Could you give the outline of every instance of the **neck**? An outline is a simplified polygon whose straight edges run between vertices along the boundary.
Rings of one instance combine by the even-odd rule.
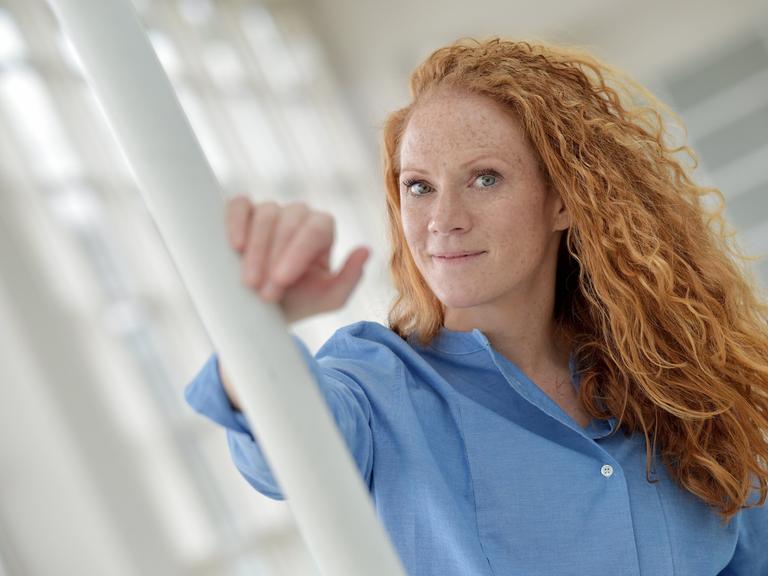
[[[526,301],[525,305],[500,308],[496,306],[482,306],[465,309],[446,309],[444,325],[447,329],[457,331],[469,331],[476,328],[481,330],[494,348],[517,366],[531,378],[542,375],[549,375],[569,372],[568,362],[570,351],[570,343],[565,336],[558,331],[553,316],[553,297],[543,302],[534,302]]]

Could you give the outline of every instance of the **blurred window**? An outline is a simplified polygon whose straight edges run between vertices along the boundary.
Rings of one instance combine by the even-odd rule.
[[[70,41],[60,32],[44,0],[29,0],[0,9],[0,119],[12,134],[18,155],[52,221],[70,234],[89,268],[87,274],[71,275],[56,288],[84,314],[94,315],[115,355],[99,358],[110,377],[100,382],[114,422],[141,463],[146,487],[180,563],[192,573],[229,574],[310,574],[313,568],[285,504],[259,495],[239,476],[229,459],[223,430],[204,421],[184,405],[182,390],[213,349],[139,194],[125,158],[113,138],[102,109],[85,82],[82,67]],[[227,196],[249,194],[255,199],[302,200],[340,214],[338,226],[343,246],[367,240],[370,198],[346,185],[351,180],[372,182],[370,162],[314,40],[297,11],[289,4],[268,8],[256,1],[218,2],[207,0],[135,0],[155,51],[175,87],[182,106]],[[314,348],[328,336],[327,320],[295,330]],[[66,266],[51,257],[50,267],[60,276]],[[21,191],[24,183],[11,181]]]

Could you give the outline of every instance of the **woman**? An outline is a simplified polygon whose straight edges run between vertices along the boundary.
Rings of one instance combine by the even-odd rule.
[[[721,215],[706,211],[702,198],[717,191],[697,186],[676,154],[689,148],[671,148],[665,141],[664,107],[643,88],[588,55],[559,47],[495,39],[459,42],[436,51],[411,75],[412,103],[389,116],[384,126],[384,166],[392,246],[391,271],[397,293],[387,326],[365,321],[338,330],[314,357],[295,339],[330,407],[409,573],[446,576],[474,574],[579,575],[606,572],[625,575],[768,575],[768,330],[768,311],[747,271],[736,265]],[[289,322],[341,306],[360,277],[368,250],[355,249],[337,274],[329,271],[333,218],[302,205],[252,204],[241,196],[229,204],[231,246],[243,255],[244,283],[280,306]],[[282,498],[215,354],[186,391],[189,404],[226,427],[233,460],[247,480],[267,497]]]

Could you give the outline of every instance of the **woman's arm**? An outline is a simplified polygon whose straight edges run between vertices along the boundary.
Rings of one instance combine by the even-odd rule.
[[[330,214],[314,210],[302,203],[283,205],[272,202],[254,204],[246,196],[237,196],[227,203],[227,232],[230,246],[242,259],[242,283],[266,300],[278,303],[286,323],[290,324],[304,318],[341,307],[359,281],[369,252],[364,246],[352,252],[338,273],[330,270],[330,253],[334,240],[335,221]],[[245,416],[230,378],[214,353],[197,377],[188,386],[184,396],[193,408],[226,428],[230,450],[238,469],[256,489],[273,498],[282,498],[282,494]],[[294,336],[294,340],[327,402],[364,478],[369,480],[371,459],[370,407],[361,388],[347,376],[322,370],[301,340]]]
[[[227,232],[230,246],[242,258],[242,281],[245,286],[258,293],[262,299],[278,303],[285,321],[289,324],[319,313],[335,310],[343,305],[358,282],[369,253],[368,248],[360,247],[353,251],[337,274],[330,270],[330,252],[335,238],[335,221],[330,214],[312,209],[304,203],[281,205],[274,202],[254,203],[241,194],[227,203]],[[235,390],[227,373],[219,363],[218,376],[233,408],[239,411],[240,405]]]
[[[192,408],[225,428],[230,452],[235,465],[247,481],[259,492],[271,498],[282,500],[284,496],[247,418],[228,397],[221,376],[218,356],[213,354],[185,390],[185,398]],[[371,409],[368,399],[360,385],[347,375],[337,370],[321,367],[303,342],[294,335],[293,339],[319,387],[366,485],[370,485],[373,457],[373,439],[370,425]]]

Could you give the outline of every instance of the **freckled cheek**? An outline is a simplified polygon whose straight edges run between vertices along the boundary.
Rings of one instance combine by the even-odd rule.
[[[541,235],[541,231],[534,226],[520,224],[520,228],[515,229],[515,233],[506,235],[497,247],[507,265],[506,269],[508,273],[517,274],[530,268],[540,261],[545,251],[546,241]]]
[[[403,235],[406,244],[413,258],[418,262],[421,249],[420,247],[422,242],[414,233],[413,229],[405,222],[403,222]]]
[[[426,224],[422,224],[418,216],[411,214],[401,216],[403,232],[404,235],[408,244],[414,248],[420,246],[424,243],[426,231]]]

